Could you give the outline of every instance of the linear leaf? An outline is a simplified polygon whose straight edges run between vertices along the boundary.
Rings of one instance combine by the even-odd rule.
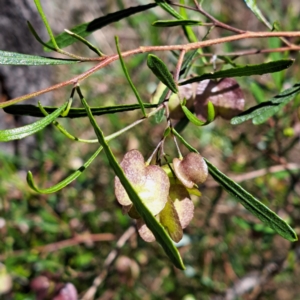
[[[286,239],[290,241],[297,241],[298,239],[296,234],[292,228],[282,219],[274,212],[245,190],[239,185],[235,182],[229,178],[215,167],[215,166],[205,159],[208,166],[209,172],[212,176],[228,193],[234,197],[249,211],[259,219],[265,224],[273,229],[280,235]]]
[[[119,57],[120,62],[124,73],[127,80],[136,97],[142,111],[144,117],[146,117],[146,114],[144,106],[141,98],[134,84],[131,79],[126,66],[123,59],[120,49],[119,45],[119,41],[118,37],[115,37],[115,39],[117,50]]]
[[[36,117],[44,117],[44,116],[39,107],[32,105],[11,105],[2,109],[7,113],[15,115],[26,115]],[[140,109],[140,104],[129,104],[127,105],[106,106],[100,107],[93,107],[91,108],[93,115],[99,115],[115,113],[134,110]],[[86,109],[82,108],[70,108],[68,115],[64,116],[60,115],[57,117],[62,118],[74,118],[87,117]],[[145,108],[157,108],[158,104],[143,103]],[[57,107],[44,107],[47,113],[51,113],[57,109]]]
[[[166,109],[163,109],[159,111],[158,112],[155,116],[155,121],[157,124],[162,122],[163,118],[164,118],[165,110]],[[164,100],[165,100],[168,93],[168,89],[166,86],[165,88],[160,96],[159,100],[158,101],[158,105],[164,102]]]
[[[105,55],[101,52],[101,50],[99,49],[91,43],[84,38],[66,29],[65,28],[65,32],[76,39],[81,42],[85,45],[91,50],[97,54],[97,55],[101,57]]]
[[[259,20],[265,24],[269,29],[272,29],[273,25],[269,23],[260,10],[257,6],[256,4],[256,0],[244,0],[244,1],[249,8]]]
[[[51,123],[60,131],[60,132],[68,138],[74,141],[86,143],[98,143],[98,140],[96,139],[83,139],[76,137],[71,134],[56,120]],[[69,100],[68,105],[66,109],[61,115],[67,115],[71,105],[72,100]],[[39,107],[41,111],[45,116],[49,115],[39,102]]]
[[[184,113],[191,123],[192,123],[197,126],[201,126],[205,125],[205,121],[203,121],[199,119],[184,105],[181,106],[181,107]]]
[[[30,187],[37,192],[43,194],[48,194],[56,192],[60,190],[69,184],[82,174],[85,170],[92,162],[98,155],[102,150],[103,148],[101,145],[95,152],[83,166],[82,166],[69,176],[57,184],[49,188],[43,189],[38,188],[34,182],[32,173],[28,170],[27,177],[27,182]]]
[[[192,78],[179,83],[179,85],[183,85],[208,79],[226,78],[235,77],[239,77],[255,75],[260,75],[277,72],[281,71],[289,67],[293,64],[294,60],[290,59],[280,60],[267,63],[250,65],[241,66],[225,70],[218,71],[214,73],[210,74],[205,74],[198,76]]]
[[[178,20],[183,20],[187,19],[187,16],[186,9],[182,7],[181,6],[180,11],[182,13],[179,13],[171,6],[164,0],[155,0],[155,1],[159,6],[170,14]],[[198,40],[198,39],[194,32],[193,31],[189,26],[182,26],[184,33],[190,43],[199,41]],[[200,54],[202,54],[203,53],[201,48],[200,48],[196,51]],[[203,62],[206,62],[206,58],[204,57],[202,57]],[[180,3],[183,4],[185,3]]]
[[[81,24],[69,30],[82,37],[85,37],[89,35],[93,32],[106,26],[112,23],[119,21],[132,15],[152,8],[158,5],[154,3],[149,3],[151,4],[137,6],[118,11],[96,19],[90,22]],[[55,37],[56,42],[59,48],[64,48],[72,44],[78,40],[65,32],[63,32]],[[48,46],[53,47],[52,41],[48,41],[47,44]],[[48,48],[44,48],[45,51],[50,51]]]
[[[208,111],[207,115],[207,119],[206,123],[208,124],[212,122],[215,118],[215,109],[213,103],[210,101],[208,101],[207,107]]]
[[[27,20],[27,24],[30,31],[37,41],[46,48],[48,48],[50,52],[51,51],[55,51],[58,50],[53,47],[48,46],[46,43],[44,43],[42,39],[41,39],[31,23],[28,21]]]
[[[41,130],[51,123],[63,112],[67,105],[67,103],[66,103],[51,114],[38,121],[28,125],[22,127],[4,130],[0,130],[0,140],[1,142],[5,142],[14,140],[18,140],[33,134]]]
[[[290,88],[285,90],[271,99],[267,101],[261,103],[256,106],[250,108],[239,115],[231,119],[231,124],[236,125],[244,122],[250,119],[253,119],[252,123],[256,125],[262,123],[275,114],[293,99],[296,95],[300,93],[300,82]]]
[[[186,77],[191,67],[193,60],[196,55],[198,51],[198,49],[195,49],[197,50],[190,51],[186,54],[183,62],[181,68],[180,74],[181,76]],[[182,74],[183,72],[183,76]]]
[[[180,269],[185,269],[185,267],[178,251],[170,237],[164,227],[160,224],[143,203],[141,198],[138,195],[133,187],[126,177],[123,171],[112,152],[101,130],[97,124],[87,103],[85,99],[81,96],[81,100],[83,105],[86,109],[91,123],[98,138],[100,144],[102,145],[110,164],[113,169],[115,173],[119,178],[122,184],[129,196],[136,209],[139,214],[143,219],[148,227],[153,233],[157,240],[163,248],[168,257],[169,257],[175,266]]]
[[[165,0],[155,0],[156,4],[158,5],[170,14],[177,19],[184,19],[183,16],[180,15],[177,11],[173,9],[173,7],[168,4]]]
[[[191,123],[192,123],[197,126],[202,126],[207,125],[212,122],[215,118],[215,110],[213,105],[211,101],[209,101],[207,105],[207,111],[208,109],[207,117],[207,121],[203,121],[201,120],[190,111],[185,105],[181,105],[181,107],[185,115]]]
[[[40,15],[48,33],[53,46],[56,50],[58,47],[58,45],[57,44],[51,28],[48,22],[45,14],[40,2],[40,0],[34,0],[35,4]],[[47,48],[48,50],[48,47]]]
[[[28,65],[32,66],[49,65],[53,65],[74,64],[80,61],[77,60],[69,59],[59,59],[55,58],[32,55],[18,53],[5,51],[0,50],[0,65]]]
[[[176,83],[175,83],[172,75],[162,60],[156,56],[152,54],[149,54],[147,58],[147,64],[148,66],[151,70],[157,77],[160,81],[164,83],[173,93],[178,93],[178,89]]]
[[[220,171],[212,164],[208,160],[204,158],[208,166],[209,172],[214,179],[231,195],[235,198],[249,211],[258,218],[265,224],[273,229],[280,235],[286,239],[290,241],[297,241],[298,237],[292,228],[282,219],[274,212],[245,190],[238,184],[232,180]],[[171,130],[190,151],[197,152],[197,150],[190,145],[175,129]]]
[[[196,20],[185,20],[179,19],[181,20],[159,20],[152,23],[153,26],[158,27],[166,27],[183,26],[198,26],[203,24],[203,22]]]

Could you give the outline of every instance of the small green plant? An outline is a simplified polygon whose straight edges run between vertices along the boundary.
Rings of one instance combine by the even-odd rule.
[[[293,63],[293,59],[282,59],[264,63],[247,65],[237,65],[232,58],[252,54],[248,51],[219,56],[218,69],[213,72],[206,71],[199,75],[195,74],[195,57],[200,56],[203,60],[203,69],[212,65],[205,59],[213,54],[201,52],[213,45],[248,39],[277,37],[282,39],[286,46],[272,49],[262,49],[256,52],[278,52],[299,50],[299,46],[290,43],[286,38],[300,37],[300,32],[283,32],[275,30],[259,32],[245,31],[220,22],[206,12],[197,3],[193,8],[178,4],[180,13],[167,1],[158,0],[151,4],[128,8],[81,25],[54,36],[43,11],[39,0],[34,1],[48,31],[50,38],[48,42],[42,41],[32,26],[28,21],[29,29],[46,51],[55,51],[69,57],[68,59],[34,56],[0,51],[0,63],[11,65],[44,65],[75,64],[94,61],[94,66],[87,71],[73,78],[39,91],[0,103],[5,112],[16,115],[31,115],[42,119],[29,125],[18,128],[0,131],[0,141],[4,142],[21,139],[42,130],[51,123],[57,127],[65,137],[77,142],[90,143],[98,143],[99,147],[85,164],[65,179],[49,188],[39,188],[35,182],[32,173],[28,170],[27,179],[28,184],[35,192],[48,194],[54,193],[66,187],[86,170],[100,152],[104,151],[115,176],[115,194],[125,213],[136,220],[139,233],[144,240],[150,242],[156,240],[176,267],[180,269],[186,269],[174,241],[178,242],[182,239],[183,229],[187,227],[193,217],[194,205],[189,195],[194,194],[200,196],[201,185],[210,174],[217,183],[237,200],[266,226],[271,228],[284,238],[293,242],[297,240],[297,235],[289,224],[206,159],[188,142],[181,132],[189,122],[203,128],[219,117],[229,120],[235,125],[252,119],[254,124],[261,124],[273,116],[300,92],[299,83],[281,92],[276,96],[244,111],[245,102],[243,92],[234,77],[260,75],[278,72],[289,68]],[[180,45],[143,46],[125,52],[121,51],[118,38],[116,38],[116,54],[106,55],[84,38],[93,32],[109,24],[137,13],[145,11],[158,5],[174,18],[170,20],[158,20],[151,25],[162,28],[176,26],[182,26],[188,42]],[[121,62],[122,68],[129,84],[137,99],[137,104],[90,107],[81,89],[86,78],[117,60]],[[164,133],[152,154],[145,162],[144,155],[137,150],[130,150],[119,164],[108,143],[144,122],[148,121],[152,116],[159,122],[166,121],[155,126],[164,126]],[[123,58],[146,53],[149,70],[157,77],[159,84],[150,104],[143,101],[130,76]],[[104,114],[121,113],[130,110],[141,110],[142,117],[131,124],[108,136],[104,136],[103,132],[95,120],[95,116]],[[16,104],[31,98],[63,87],[72,85],[72,91],[69,99],[59,107],[43,107],[40,102],[37,106]],[[87,117],[98,139],[92,140],[77,138],[70,133],[58,122],[58,118],[78,118]],[[84,57],[62,50],[77,41],[82,43],[97,54],[97,57]],[[177,61],[173,73],[160,57],[152,52],[173,51]],[[215,39],[207,39],[211,30],[216,27],[231,31],[233,35]],[[206,37],[199,42],[190,26],[205,26],[209,29]],[[207,17],[210,23],[189,19],[187,15],[189,8]],[[167,143],[175,143],[178,155],[170,159],[164,148]],[[250,8],[261,21],[266,22],[261,13],[252,1],[246,1]],[[81,100],[81,108],[73,108],[72,104],[75,93]],[[185,146],[189,153],[183,157],[179,149],[179,144]]]

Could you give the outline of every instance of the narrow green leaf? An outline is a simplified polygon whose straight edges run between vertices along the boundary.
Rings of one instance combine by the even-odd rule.
[[[1,142],[5,142],[14,140],[18,140],[33,134],[41,130],[54,121],[61,113],[66,108],[67,104],[66,102],[65,104],[43,119],[33,123],[22,127],[4,130],[0,130],[0,140]]]
[[[79,35],[77,35],[77,34],[66,29],[65,28],[65,32],[71,36],[78,40],[88,47],[88,48],[94,52],[99,56],[101,57],[105,55],[99,50],[101,49],[99,49],[91,43]]]
[[[294,60],[290,59],[279,60],[267,63],[251,65],[241,66],[225,70],[218,71],[214,73],[210,74],[205,74],[198,76],[192,78],[179,83],[179,85],[183,85],[208,79],[226,78],[235,77],[239,77],[255,75],[260,75],[277,72],[281,71],[289,67],[293,64]]]
[[[155,0],[156,4],[158,5],[170,14],[177,19],[184,19],[177,11],[173,9],[173,7],[168,4],[165,0]]]
[[[156,114],[155,115],[155,121],[157,124],[162,122],[163,118],[164,118],[165,110],[166,109],[162,109]],[[164,102],[164,100],[165,100],[169,90],[168,89],[166,86],[165,88],[159,99],[158,104],[158,105]]]
[[[53,47],[48,46],[40,37],[32,25],[28,20],[27,23],[27,24],[30,31],[38,42],[45,47],[44,49],[48,48],[48,51],[55,51],[58,50]]]
[[[207,121],[203,121],[197,118],[185,105],[181,105],[181,107],[186,116],[189,120],[192,123],[197,126],[202,126],[207,125],[213,121],[215,117],[215,110],[213,105],[211,101],[209,101],[207,107],[208,108]]]
[[[286,239],[290,241],[297,241],[298,237],[292,228],[282,219],[274,212],[245,190],[238,184],[229,178],[224,174],[220,171],[212,164],[206,159],[205,160],[208,166],[209,172],[214,179],[231,195],[235,198],[249,211],[258,218],[265,224],[273,229],[280,235]],[[197,150],[190,145],[175,129],[171,130],[190,151],[197,152]]]
[[[237,58],[238,58],[238,56],[232,57],[220,55],[218,55],[217,58],[224,61],[225,63],[230,65],[234,67],[238,67],[241,66],[237,64],[233,61]]]
[[[208,110],[207,119],[206,123],[208,124],[212,122],[215,118],[215,111],[213,103],[210,101],[208,101]]]
[[[137,6],[118,11],[96,19],[90,22],[81,24],[69,30],[82,37],[86,37],[93,32],[106,26],[112,23],[119,21],[132,15],[140,12],[145,11],[154,7],[158,5],[154,3],[149,3],[151,4]],[[55,37],[56,42],[59,47],[64,48],[72,44],[78,40],[65,32],[63,32]],[[49,47],[53,47],[52,41],[48,41],[47,44]],[[44,48],[45,51],[49,51],[50,49]]]
[[[29,171],[28,170],[27,177],[27,182],[30,187],[35,191],[42,194],[47,194],[54,193],[62,189],[73,181],[80,176],[98,155],[102,150],[103,148],[101,145],[96,151],[83,166],[82,166],[69,176],[57,184],[49,188],[43,189],[38,188],[34,182],[33,176],[31,172]]]
[[[285,90],[276,96],[269,100],[259,104],[245,111],[238,116],[231,119],[231,124],[236,125],[244,122],[250,119],[253,119],[253,124],[257,125],[262,123],[275,114],[287,104],[292,100],[293,100],[296,95],[300,93],[300,83],[297,83],[291,88]]]
[[[256,4],[256,0],[244,0],[244,1],[246,4],[258,19],[262,22],[270,29],[272,29],[272,24],[269,23],[260,10],[257,6]]]
[[[2,109],[7,113],[17,115],[26,115],[36,117],[44,117],[43,113],[40,111],[39,107],[32,105],[11,105]],[[96,107],[91,108],[93,115],[99,115],[115,113],[134,110],[140,109],[140,104],[129,104],[127,105],[123,105]],[[87,117],[86,109],[82,108],[70,108],[67,116],[64,116],[59,114],[59,118],[76,118]],[[43,107],[47,113],[51,113],[57,109],[57,107]],[[143,103],[145,108],[155,108],[159,105],[157,104]]]
[[[205,125],[206,122],[199,119],[184,105],[181,105],[182,109],[186,116],[189,120],[192,123],[197,126],[201,126]]]
[[[98,140],[92,139],[88,139],[90,140],[78,138],[69,133],[60,123],[55,120],[52,123],[58,130],[68,138],[74,141],[86,143],[98,143]],[[41,105],[39,101],[38,104],[40,111],[45,115],[43,116],[47,116],[49,115],[42,105]],[[66,111],[71,108],[70,107],[72,100],[72,98],[70,98],[68,103],[69,103],[65,111],[61,113],[61,115],[64,115],[65,112]],[[67,115],[66,113],[65,115]]]
[[[166,27],[183,26],[198,26],[203,24],[203,22],[196,20],[187,20],[182,19],[178,20],[159,20],[152,23],[153,26],[158,27]]]
[[[176,83],[175,83],[172,75],[169,71],[167,67],[161,59],[154,55],[150,54],[149,54],[147,58],[147,64],[148,66],[151,70],[157,77],[160,81],[164,83],[173,93],[178,93],[178,89]]]
[[[271,74],[273,80],[275,85],[278,90],[282,90],[285,79],[285,73],[283,72],[279,72],[281,73],[275,73]],[[271,38],[267,40],[269,48],[280,48],[282,43],[282,41],[278,38]],[[283,55],[283,53],[278,52],[274,52],[269,54],[269,60],[278,60],[282,59]]]
[[[184,33],[186,37],[190,43],[196,42],[199,40],[198,38],[191,27],[187,26],[182,26]],[[188,15],[187,10],[184,6],[185,4],[185,0],[180,0],[179,2],[182,6],[179,7],[179,12],[180,16],[184,19],[188,19]],[[205,56],[201,56],[200,58],[201,60],[204,64],[207,63],[207,60]],[[196,48],[196,52],[201,55],[203,54],[203,49],[201,48],[197,49]],[[211,30],[212,30],[213,26],[211,26],[206,35],[201,39],[204,40]]]
[[[163,0],[155,0],[155,1],[159,6],[170,14],[174,17],[179,20],[185,20],[187,19],[187,15],[186,10],[184,7],[180,7],[180,10],[181,14],[176,11],[173,7],[168,4],[167,1]],[[182,26],[184,33],[190,43],[199,41],[198,40],[198,39],[194,32],[193,31],[189,26]],[[203,52],[201,48],[195,50],[201,55]],[[207,62],[205,57],[203,55],[201,58],[204,63],[206,63]],[[180,3],[184,5],[183,1],[180,1]]]
[[[298,239],[296,234],[292,228],[282,219],[274,212],[245,190],[243,188],[220,171],[212,164],[207,160],[205,159],[208,166],[209,172],[212,176],[228,193],[234,197],[249,211],[259,219],[265,224],[273,229],[280,235],[286,239],[290,241],[297,241]]]
[[[132,89],[136,97],[142,111],[144,118],[147,115],[144,107],[143,102],[139,94],[130,77],[127,69],[122,56],[119,45],[119,40],[117,36],[115,37],[115,41],[120,62],[124,73],[126,78]]]
[[[185,55],[183,63],[182,63],[180,75],[183,73],[182,77],[183,76],[185,78],[187,76],[190,69],[192,65],[193,60],[197,53],[198,48],[197,50],[190,51]]]
[[[68,59],[59,59],[55,58],[38,56],[34,55],[30,55],[12,52],[4,51],[0,50],[0,65],[25,65],[30,66],[51,65],[57,65],[70,64],[74,64],[79,62],[78,60]]]
[[[56,41],[50,26],[47,20],[46,15],[45,15],[41,5],[40,0],[34,0],[35,4],[40,15],[48,33],[51,41],[51,47],[55,47],[53,48],[57,49],[59,48]],[[46,48],[47,50],[49,49],[47,48]]]
[[[185,268],[179,253],[173,242],[167,232],[151,213],[144,204],[126,177],[122,169],[116,159],[107,143],[101,130],[97,124],[88,105],[86,101],[81,94],[80,90],[78,90],[80,95],[83,106],[86,108],[88,116],[98,138],[99,142],[103,147],[110,164],[113,169],[115,173],[119,178],[122,184],[129,196],[136,209],[139,214],[143,219],[148,227],[153,233],[157,240],[163,248],[165,252],[171,260],[176,267],[180,269],[185,269]]]

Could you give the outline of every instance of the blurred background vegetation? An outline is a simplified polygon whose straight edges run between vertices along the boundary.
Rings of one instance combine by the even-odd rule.
[[[2,148],[0,155],[0,299],[36,299],[33,281],[40,278],[57,287],[68,282],[73,283],[80,295],[90,288],[95,277],[103,272],[105,259],[114,248],[118,238],[133,224],[128,216],[122,214],[113,192],[113,174],[103,152],[76,181],[56,194],[38,195],[26,185],[26,171],[31,170],[39,186],[44,187],[52,186],[82,165],[96,149],[97,145],[77,143],[67,140],[53,127],[37,134],[34,142],[20,141],[16,147],[27,147],[27,156],[14,155]],[[96,294],[96,299],[286,299],[300,299],[300,243],[290,243],[260,223],[210,178],[201,188],[202,197],[193,199],[196,205],[194,219],[185,232],[184,237],[178,246],[187,268],[184,272],[174,268],[157,243],[145,243],[134,233],[119,251],[119,260],[111,265]],[[229,121],[218,119],[208,126],[199,128],[188,124],[182,134],[199,152],[289,222],[300,234],[300,186],[299,182],[300,150],[299,96],[264,125],[255,126],[250,121],[234,127]],[[116,53],[114,36],[119,36],[122,51],[145,45],[168,45],[187,42],[183,32],[178,28],[157,28],[150,25],[154,20],[171,18],[161,9],[157,7],[108,26],[88,37],[107,54]],[[242,56],[235,63],[260,63],[282,58],[295,58],[295,64],[286,71],[269,75],[237,79],[245,94],[246,108],[270,98],[299,81],[299,56],[297,52]],[[68,3],[52,2],[45,9],[55,33],[122,8],[146,3],[142,1],[88,1],[76,0]],[[88,78],[80,87],[91,105],[103,105],[135,103],[135,99],[118,61]],[[110,146],[119,160],[129,149],[138,149],[147,158],[159,142],[164,130],[164,124],[156,124],[153,119],[110,142]],[[256,18],[242,0],[204,1],[203,8],[222,22],[246,30],[259,31],[268,30]],[[299,30],[300,3],[295,0],[274,0],[257,3],[270,22],[278,21],[282,30],[289,31]],[[145,55],[138,55],[125,60],[131,77],[145,102],[149,100],[158,82],[146,66]],[[245,40],[204,49],[205,53],[219,53],[282,46],[280,39]],[[98,123],[107,136],[141,117],[140,111],[97,117]],[[92,64],[83,63],[73,66],[52,67],[50,82],[55,83],[65,80],[88,69]],[[86,139],[96,137],[87,119],[59,121],[73,134]],[[201,57],[197,57],[192,71],[199,74],[213,70],[210,58],[205,65]],[[51,93],[52,104],[59,105],[69,97],[70,87]],[[158,53],[172,71],[177,61],[171,52]],[[82,44],[76,44],[69,50],[84,56],[93,55]],[[225,30],[213,29],[208,38],[214,38],[229,34]],[[206,33],[205,27],[195,27],[194,32],[200,40]],[[198,12],[189,11],[190,18],[206,21]],[[165,151],[172,156],[176,155],[173,144],[169,142]],[[287,163],[293,164],[293,171],[281,167]],[[184,1],[188,5],[193,5],[193,1]],[[79,98],[73,106],[79,106]],[[1,113],[1,118],[9,118]]]

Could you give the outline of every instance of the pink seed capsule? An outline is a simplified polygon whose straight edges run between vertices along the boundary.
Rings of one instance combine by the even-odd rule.
[[[182,183],[182,184],[188,188],[192,188],[196,185],[203,183],[207,179],[208,173],[208,168],[206,163],[201,155],[197,153],[192,152],[182,159],[174,158],[173,163],[174,170],[177,177]]]

